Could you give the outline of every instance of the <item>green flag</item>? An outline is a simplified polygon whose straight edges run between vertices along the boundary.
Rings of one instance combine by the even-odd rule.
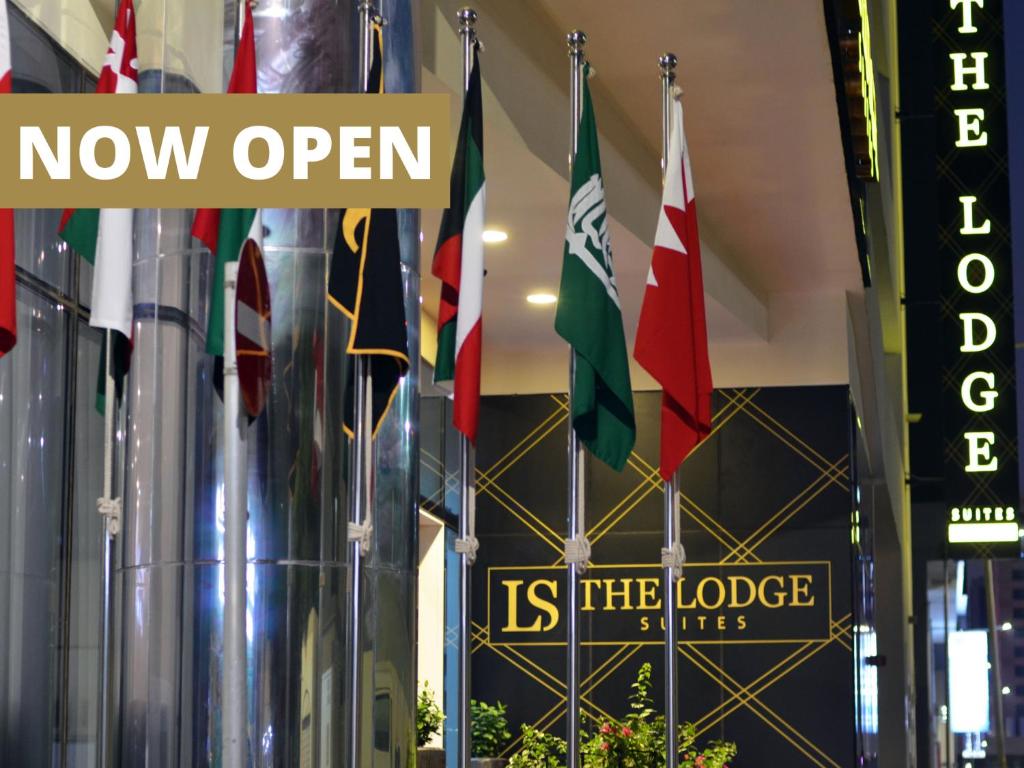
[[[616,470],[623,468],[635,442],[635,422],[628,359],[619,297],[614,277],[596,126],[587,78],[589,66],[584,71],[583,100],[576,156],[573,165],[571,192],[555,329],[573,348],[575,366],[572,423],[579,438],[593,454]]]

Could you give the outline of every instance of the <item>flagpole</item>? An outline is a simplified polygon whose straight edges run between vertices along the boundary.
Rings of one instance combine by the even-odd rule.
[[[225,500],[224,543],[225,590],[224,599],[224,649],[222,743],[224,768],[244,768],[247,759],[246,598],[246,548],[247,518],[245,494],[245,424],[241,415],[235,328],[235,311],[239,261],[230,261],[225,264],[224,345],[223,381],[224,403],[224,496]]]
[[[115,479],[114,453],[116,440],[116,391],[114,373],[114,331],[107,329],[104,336],[105,354],[104,399],[104,447],[103,496],[97,502],[98,512],[104,518],[102,554],[103,561],[100,642],[100,657],[98,737],[98,765],[105,768],[110,765],[110,689],[111,645],[113,633],[113,586],[115,550],[115,537],[119,533],[121,520],[121,498],[113,498]]]
[[[678,636],[677,606],[674,593],[676,583],[681,575],[677,554],[676,544],[681,545],[680,538],[678,506],[678,468],[664,484],[664,547],[662,551],[664,603],[665,643],[665,694],[666,768],[678,768],[678,658],[677,654]],[[673,89],[676,77],[677,57],[671,53],[664,53],[659,59],[662,96],[662,152],[661,165],[663,182],[667,171],[671,125]]]
[[[239,262],[236,258],[225,263],[224,288],[223,332],[224,476],[225,515],[224,524],[224,646],[222,740],[222,759],[224,768],[245,768],[248,760],[247,625],[247,523],[246,476],[247,454],[245,440],[247,422],[242,413],[240,384],[238,374],[236,338],[236,311]],[[243,32],[244,4],[253,0],[239,0],[236,39],[240,40]]]
[[[364,355],[355,355],[351,361],[354,366],[354,393],[352,449],[350,456],[350,479],[348,493],[349,511],[348,534],[350,572],[349,576],[350,594],[346,633],[348,645],[346,700],[348,710],[347,729],[348,768],[361,768],[362,706],[362,578],[363,556],[368,553],[371,531],[369,520],[372,512],[372,380],[369,362]],[[372,23],[378,12],[370,0],[360,0],[358,7],[359,19],[359,92],[367,93],[372,55]]]
[[[569,476],[566,553],[567,577],[567,768],[580,768],[580,762],[580,607],[579,597],[581,574],[586,569],[587,551],[585,533],[584,507],[585,452],[572,423],[576,359],[574,350],[570,350],[568,401],[569,416],[568,445]],[[567,35],[570,60],[570,111],[571,129],[570,178],[577,150],[582,103],[582,82],[585,60],[584,49],[587,39],[584,31],[574,30]]]
[[[470,629],[471,599],[471,569],[476,557],[477,542],[475,536],[475,452],[467,436],[459,432],[460,509],[459,526],[459,538],[455,545],[460,557],[459,587],[460,599],[457,732],[458,736],[457,767],[469,768],[471,760],[471,712],[470,708],[471,684],[471,633]],[[475,24],[478,17],[474,9],[466,7],[457,12],[463,62],[463,92],[468,92],[472,63],[473,46],[476,42]]]

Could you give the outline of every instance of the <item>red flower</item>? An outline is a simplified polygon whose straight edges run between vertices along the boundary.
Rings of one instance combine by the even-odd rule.
[[[695,766],[698,768],[702,768],[705,763],[705,759],[703,755],[697,755],[695,762]]]
[[[600,733],[606,735],[612,733],[612,726],[608,723],[604,723],[600,729]]]
[[[621,733],[623,737],[629,737],[633,735],[633,731],[627,726],[623,726]]]
[[[600,747],[602,751],[607,751],[611,748],[609,743],[605,741],[606,742],[602,742]]]

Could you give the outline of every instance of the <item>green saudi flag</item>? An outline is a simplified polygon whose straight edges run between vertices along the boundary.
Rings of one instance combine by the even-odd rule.
[[[574,160],[562,274],[554,329],[572,346],[575,362],[572,424],[579,438],[593,454],[616,470],[623,468],[635,442],[635,422],[628,359],[619,297],[614,277],[596,126],[587,78],[589,66],[584,71],[583,100],[576,156]]]

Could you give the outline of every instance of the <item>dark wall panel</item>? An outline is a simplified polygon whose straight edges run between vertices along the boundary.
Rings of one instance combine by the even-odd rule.
[[[684,542],[689,557],[682,589],[682,627],[680,696],[683,718],[696,723],[704,738],[727,738],[740,744],[739,766],[853,766],[853,697],[851,595],[851,517],[850,406],[846,387],[727,390],[716,391],[714,433],[683,466],[681,483]],[[566,498],[566,407],[564,395],[484,398],[478,454],[477,534],[481,542],[473,583],[473,697],[507,703],[515,736],[521,723],[531,723],[561,735],[565,729],[564,569],[561,564]],[[591,610],[584,610],[584,727],[591,731],[604,717],[624,715],[629,686],[643,661],[652,661],[660,685],[662,662],[661,598],[662,485],[657,474],[660,393],[636,394],[639,443],[621,475],[594,461],[588,484],[587,528],[593,544]],[[716,608],[721,587],[726,589],[726,605]],[[751,600],[751,584],[764,594]]]

